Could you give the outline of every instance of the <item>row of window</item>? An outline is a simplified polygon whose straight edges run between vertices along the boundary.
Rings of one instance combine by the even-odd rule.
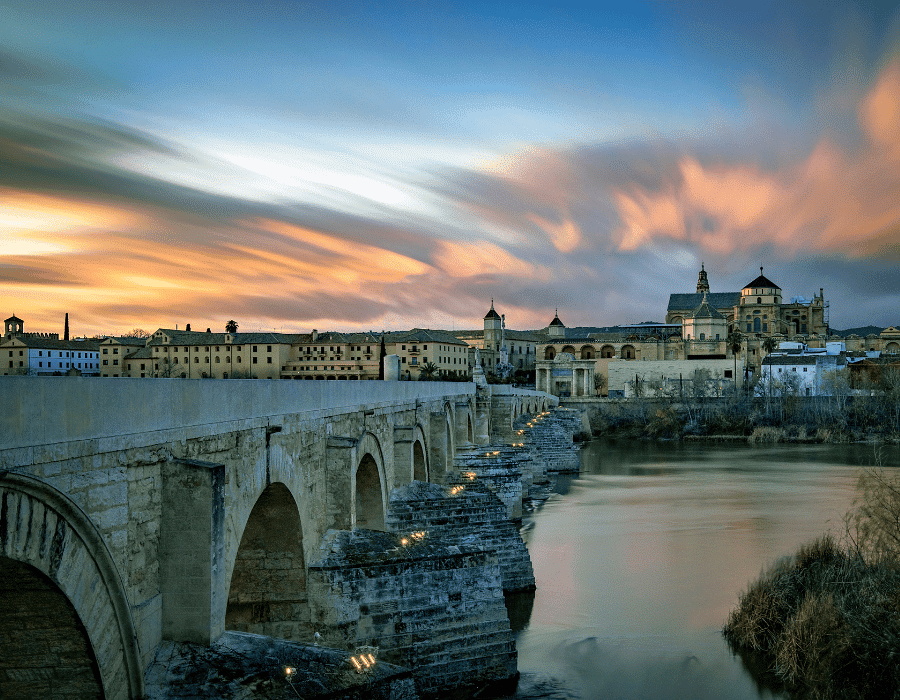
[[[75,363],[71,361],[64,362],[58,360],[57,367],[61,369],[74,367]],[[79,362],[77,364],[77,368],[82,369],[97,369],[98,365],[94,363],[84,363],[84,367],[81,367],[83,363]],[[38,361],[38,366],[43,369],[43,361]],[[47,364],[47,368],[52,368],[52,362],[48,361]]]
[[[157,353],[168,350],[170,351],[179,352],[179,346],[166,347],[156,346],[154,350]],[[226,346],[226,351],[230,351],[233,349],[236,351],[241,351],[242,346]],[[271,353],[273,348],[269,344],[266,348],[266,352]],[[190,346],[185,346],[182,352],[190,352]],[[203,346],[205,352],[210,352],[211,346]],[[252,348],[252,352],[258,352],[258,346],[254,345]],[[200,346],[194,346],[194,352],[200,352]],[[221,346],[215,346],[215,352],[221,352]]]
[[[64,358],[75,358],[75,351],[57,351],[57,357]],[[87,358],[94,356],[94,354],[88,352],[84,352],[84,357]],[[47,357],[53,357],[53,351],[49,350],[47,352]],[[38,357],[43,357],[43,351],[38,349]],[[82,352],[78,352],[77,355],[78,359],[82,357]],[[22,354],[20,350],[20,355]]]

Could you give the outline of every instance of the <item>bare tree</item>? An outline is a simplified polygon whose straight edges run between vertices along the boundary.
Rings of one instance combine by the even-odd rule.
[[[159,378],[180,378],[187,370],[180,364],[176,362],[170,362],[169,357],[163,357],[158,365],[158,369],[154,369],[152,376]]]
[[[124,335],[127,337],[131,337],[145,339],[150,337],[150,333],[144,329],[139,327],[135,327]]]

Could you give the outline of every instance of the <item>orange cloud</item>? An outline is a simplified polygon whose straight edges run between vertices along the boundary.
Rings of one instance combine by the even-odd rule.
[[[577,223],[570,218],[566,217],[559,223],[552,222],[535,214],[529,214],[527,219],[544,230],[557,250],[564,253],[570,252],[577,248],[581,242],[582,238],[581,231]]]
[[[825,135],[803,161],[770,173],[754,165],[705,164],[689,156],[682,157],[668,184],[655,191],[635,185],[615,190],[612,195],[621,224],[617,232],[618,248],[626,252],[649,246],[656,238],[691,241],[705,250],[724,254],[773,243],[784,252],[792,255],[802,251],[833,251],[856,257],[871,252],[873,241],[890,240],[889,232],[900,231],[900,79],[900,62],[893,62],[883,72],[859,106],[860,125],[870,142],[855,149],[841,148]]]
[[[895,60],[889,64],[863,102],[860,108],[860,122],[875,146],[885,149],[888,156],[895,160],[900,159],[900,60]]]
[[[546,269],[523,261],[495,244],[482,241],[463,243],[444,241],[439,244],[434,258],[436,266],[446,274],[458,278],[462,278],[493,274],[526,277],[532,279],[546,278],[550,274]]]

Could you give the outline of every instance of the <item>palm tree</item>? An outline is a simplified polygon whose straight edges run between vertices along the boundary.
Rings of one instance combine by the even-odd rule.
[[[427,362],[420,366],[419,381],[432,381],[434,378],[438,370],[438,366],[432,362]]]
[[[238,324],[233,320],[229,320],[225,326],[225,333],[236,333],[238,328]]]
[[[737,389],[737,354],[741,351],[742,336],[739,330],[733,329],[728,335],[726,339],[726,343],[733,353],[734,363],[734,380],[736,391]]]
[[[762,346],[766,354],[770,354],[776,349],[778,344],[774,337],[768,336],[763,339]]]

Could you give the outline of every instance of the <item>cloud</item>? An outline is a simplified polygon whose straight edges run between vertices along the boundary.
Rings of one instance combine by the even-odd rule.
[[[786,134],[751,131],[667,139],[528,147],[474,167],[439,167],[390,175],[391,188],[420,196],[429,205],[413,211],[385,203],[355,210],[288,197],[264,200],[248,192],[230,196],[166,179],[164,166],[151,175],[140,166],[149,160],[240,183],[245,170],[214,155],[124,124],[98,118],[5,112],[0,121],[0,305],[27,317],[30,328],[55,327],[66,310],[83,318],[87,333],[191,321],[203,327],[238,316],[242,327],[370,329],[428,326],[478,327],[492,297],[513,328],[543,327],[557,308],[568,325],[600,325],[663,319],[668,293],[692,291],[700,261],[706,261],[715,291],[739,289],[761,263],[780,276],[787,294],[811,295],[824,285],[834,297],[833,314],[850,325],[895,323],[888,270],[875,290],[849,284],[864,278],[873,260],[900,262],[900,63],[887,62],[854,106],[858,139],[822,130],[802,146],[781,149]],[[6,61],[6,71],[36,81],[37,67]]]

